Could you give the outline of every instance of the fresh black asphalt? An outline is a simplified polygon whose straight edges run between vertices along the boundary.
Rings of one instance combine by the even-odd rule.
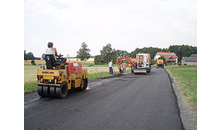
[[[87,90],[82,92],[77,91],[69,92],[66,98],[62,99],[40,98],[36,92],[27,94],[24,95],[24,129],[29,130],[96,130],[182,130],[183,126],[179,114],[179,110],[174,92],[173,91],[168,74],[164,69],[160,68],[158,69],[152,68],[151,72],[146,75],[142,74],[135,75],[131,73],[117,76],[89,81],[89,85]]]

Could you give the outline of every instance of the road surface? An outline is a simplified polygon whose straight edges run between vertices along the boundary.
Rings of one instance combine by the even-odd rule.
[[[27,94],[24,95],[24,128],[27,130],[74,130],[133,130],[179,130],[184,129],[180,118],[177,102],[167,72],[161,68],[157,69],[153,67],[151,71],[148,75],[141,74],[135,75],[131,73],[108,78],[93,80],[89,81],[89,84],[87,90],[82,92],[77,91],[69,92],[66,98],[62,99],[40,98],[36,92]]]

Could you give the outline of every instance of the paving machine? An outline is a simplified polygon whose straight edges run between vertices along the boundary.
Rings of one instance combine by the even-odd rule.
[[[77,89],[82,91],[86,90],[88,83],[87,74],[87,70],[86,68],[82,68],[82,65],[78,62],[70,62],[70,59],[69,55],[66,57],[69,59],[66,63],[66,58],[62,58],[62,55],[59,55],[57,59],[55,59],[54,55],[50,55],[46,54],[45,56],[46,64],[46,68],[44,67],[40,69],[39,68],[37,73],[38,83],[38,94],[42,97],[61,98],[65,98],[69,90],[73,89]]]

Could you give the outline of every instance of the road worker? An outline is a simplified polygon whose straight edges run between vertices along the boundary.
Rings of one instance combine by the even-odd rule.
[[[112,69],[113,64],[113,60],[112,60],[108,63],[109,67],[109,73],[113,75],[113,67]]]
[[[123,74],[126,73],[126,69],[127,63],[126,63],[122,61],[122,64]]]

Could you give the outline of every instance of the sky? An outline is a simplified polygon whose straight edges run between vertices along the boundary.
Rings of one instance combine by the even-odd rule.
[[[180,45],[184,44],[186,45],[197,46],[197,4],[196,0],[119,0],[63,0],[42,0],[38,1],[34,0],[24,0],[24,49],[28,52],[33,52],[35,57],[41,57],[47,48],[47,42],[53,42],[59,54],[74,56],[80,48],[82,43],[85,42],[90,50],[90,55],[99,55],[101,49],[109,43],[113,46],[111,47],[115,49],[125,50],[129,52],[134,51],[136,48],[151,47],[167,48],[171,45]]]

